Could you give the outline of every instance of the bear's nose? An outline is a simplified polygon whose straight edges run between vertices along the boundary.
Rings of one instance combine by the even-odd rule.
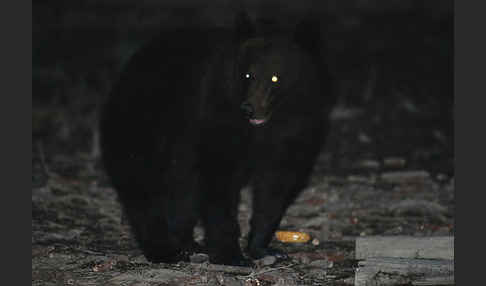
[[[252,105],[250,103],[246,102],[245,102],[241,104],[241,108],[248,117],[252,117],[254,113],[254,109]]]

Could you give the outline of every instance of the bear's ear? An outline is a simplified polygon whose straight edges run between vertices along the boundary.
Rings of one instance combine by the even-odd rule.
[[[242,11],[238,12],[235,18],[235,40],[239,43],[240,43],[246,40],[255,36],[256,34],[256,29],[249,16],[246,11]]]
[[[314,18],[310,18],[302,21],[296,26],[293,37],[294,42],[302,48],[308,51],[313,54],[319,54],[321,46],[321,36],[320,21]]]

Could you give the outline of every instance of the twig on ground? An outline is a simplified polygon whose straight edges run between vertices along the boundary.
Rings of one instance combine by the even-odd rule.
[[[255,272],[253,272],[247,275],[243,276],[237,276],[238,279],[243,279],[254,278],[259,275],[270,272],[275,271],[281,269],[289,268],[295,265],[296,264],[292,264],[288,265],[274,268],[267,269]]]

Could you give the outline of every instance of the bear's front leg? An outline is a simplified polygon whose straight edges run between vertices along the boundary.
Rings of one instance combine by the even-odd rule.
[[[205,181],[205,189],[202,214],[202,218],[205,230],[205,241],[211,263],[242,266],[249,266],[253,263],[242,255],[241,249],[239,243],[240,231],[237,219],[237,214],[239,198],[239,193],[242,185],[230,180],[231,176],[222,171],[218,176],[206,175],[203,180]]]
[[[277,148],[271,148],[266,146],[260,147],[260,161],[256,162],[256,166],[252,173],[252,178],[251,182],[253,189],[253,211],[250,223],[251,229],[249,235],[247,250],[249,255],[255,259],[261,258],[268,255],[272,255],[278,258],[286,258],[285,254],[275,249],[269,249],[268,246],[285,212],[289,206],[306,186],[322,143],[322,136],[309,136],[303,141],[285,142],[288,144],[282,144]]]
[[[237,218],[240,192],[245,183],[244,177],[236,171],[236,161],[223,156],[213,156],[211,160],[204,160],[205,164],[201,167],[201,180],[203,192],[202,209],[202,220],[205,230],[205,243],[208,251],[210,262],[215,264],[219,264],[243,266],[249,266],[252,264],[250,260],[245,258],[242,253],[239,242],[240,234],[240,230]]]
[[[251,229],[249,234],[247,251],[252,258],[257,259],[270,255],[280,259],[288,258],[286,254],[276,249],[267,247],[277,229],[284,214],[288,207],[299,193],[301,189],[305,187],[307,176],[300,175],[290,172],[269,171],[256,177],[253,188],[253,211],[250,223]]]

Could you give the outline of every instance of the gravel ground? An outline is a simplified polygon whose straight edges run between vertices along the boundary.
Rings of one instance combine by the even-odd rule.
[[[138,249],[123,218],[115,193],[96,161],[81,153],[73,155],[34,156],[33,168],[32,213],[32,285],[259,285],[342,285],[352,283],[357,262],[354,258],[354,237],[369,235],[396,235],[431,236],[454,235],[454,184],[453,169],[447,169],[443,165],[443,172],[433,172],[436,162],[430,159],[430,167],[424,162],[420,169],[409,168],[417,163],[413,161],[414,150],[420,150],[426,154],[438,151],[431,147],[414,145],[409,157],[402,156],[370,159],[370,154],[366,153],[366,159],[360,159],[361,152],[354,157],[342,149],[349,145],[360,149],[360,140],[354,136],[343,137],[341,133],[346,126],[360,125],[363,121],[357,118],[335,120],[333,130],[328,142],[328,149],[323,152],[309,185],[289,209],[281,224],[280,229],[306,232],[312,236],[311,243],[291,245],[274,240],[271,244],[289,252],[291,260],[277,263],[270,258],[258,262],[257,269],[210,268],[203,255],[194,258],[195,263],[163,264],[152,264],[146,261]],[[248,219],[251,215],[250,190],[244,188],[240,208],[240,222],[243,234],[242,245],[248,230]],[[195,232],[196,241],[202,239],[203,231],[198,227]],[[373,140],[373,133],[365,135]],[[402,129],[409,134],[413,132]]]

